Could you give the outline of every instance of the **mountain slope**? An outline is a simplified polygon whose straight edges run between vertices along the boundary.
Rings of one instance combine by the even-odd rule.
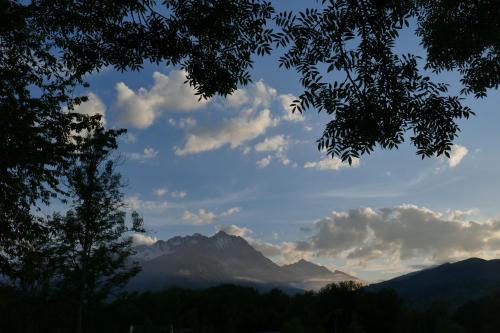
[[[318,290],[330,283],[338,283],[344,281],[351,281],[362,282],[355,277],[340,271],[336,270],[333,272],[323,266],[317,265],[302,259],[295,263],[281,267],[288,273],[288,276],[292,278],[291,284],[298,288],[307,289]]]
[[[434,301],[445,301],[455,306],[460,305],[470,300],[476,299],[486,295],[495,290],[500,290],[500,260],[485,260],[477,258],[472,258],[454,263],[447,263],[439,266],[408,274],[386,281],[365,287],[369,291],[378,291],[384,289],[393,289],[396,291],[411,304],[418,306],[426,306],[430,304]]]
[[[339,271],[331,272],[327,268],[303,261],[287,266],[281,267],[276,264],[249,245],[243,238],[229,235],[222,231],[211,237],[206,237],[199,234],[183,237],[175,237],[167,241],[159,241],[150,246],[143,245],[136,247],[137,254],[135,258],[141,263],[142,272],[129,283],[129,288],[135,290],[159,290],[174,285],[193,287],[203,287],[221,283],[231,283],[275,287],[286,287],[306,289],[317,289],[329,283],[355,278]]]

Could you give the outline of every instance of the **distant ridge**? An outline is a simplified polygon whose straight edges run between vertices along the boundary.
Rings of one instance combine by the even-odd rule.
[[[486,260],[478,258],[472,258],[453,263],[447,263],[434,267],[400,276],[390,280],[370,285],[365,288],[369,291],[378,291],[384,289],[393,289],[411,304],[417,306],[427,306],[436,301],[444,301],[454,306],[458,306],[468,301],[483,297],[494,291],[500,290],[500,260],[496,259],[492,260]]]
[[[243,238],[220,231],[215,235],[208,237],[198,234],[182,237],[178,236],[165,241],[161,240],[151,245],[140,245],[135,248],[136,254],[134,258],[142,265],[142,271],[129,282],[129,289],[142,291],[149,290],[160,290],[171,286],[204,287],[222,283],[233,283],[243,285],[250,285],[260,288],[267,289],[276,287],[290,291],[307,290],[311,289],[316,290],[330,283],[335,283],[349,280],[360,281],[356,278],[340,271],[333,272],[322,266],[303,260],[281,267],[256,250]]]

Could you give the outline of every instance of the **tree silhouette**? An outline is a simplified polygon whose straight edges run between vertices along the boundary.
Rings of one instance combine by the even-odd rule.
[[[132,239],[125,234],[129,232],[143,232],[142,219],[135,211],[132,215],[132,227],[127,227],[125,220],[121,175],[115,171],[115,163],[109,156],[116,147],[116,137],[124,131],[106,130],[98,127],[74,137],[77,148],[70,166],[66,172],[67,186],[72,208],[63,216],[57,214],[47,223],[51,234],[51,245],[54,258],[55,286],[75,303],[76,313],[77,332],[83,332],[84,311],[87,306],[105,300],[111,292],[122,286],[133,276],[139,272],[139,267],[130,260]]]
[[[86,101],[86,97],[73,95],[74,88],[87,85],[84,81],[85,75],[100,70],[105,66],[112,66],[120,70],[139,70],[145,61],[178,65],[187,70],[189,83],[195,86],[202,98],[217,94],[226,95],[234,90],[238,84],[246,84],[249,80],[248,68],[252,63],[251,56],[255,53],[264,54],[270,51],[271,32],[265,25],[273,10],[267,2],[253,0],[183,1],[167,1],[159,2],[152,0],[104,1],[48,0],[27,1],[3,0],[0,4],[0,116],[0,152],[2,156],[0,163],[0,270],[7,275],[13,274],[11,262],[21,247],[26,246],[42,229],[34,208],[51,202],[56,196],[63,194],[60,184],[61,175],[71,161],[71,155],[75,148],[70,137],[75,132],[92,126],[87,118],[73,113],[74,106]]]
[[[459,129],[455,120],[473,115],[471,110],[461,104],[459,97],[446,95],[447,85],[440,83],[434,83],[429,77],[422,74],[417,56],[410,54],[399,54],[395,49],[395,43],[402,29],[409,26],[409,19],[421,13],[415,1],[396,1],[341,0],[337,1],[323,1],[324,8],[307,10],[296,15],[289,12],[280,13],[276,21],[282,29],[275,42],[287,48],[279,64],[284,67],[297,69],[301,76],[301,82],[305,90],[292,105],[299,113],[309,107],[332,115],[334,119],[328,123],[323,135],[318,141],[319,149],[349,161],[371,152],[378,146],[388,149],[397,148],[405,139],[406,131],[411,133],[410,139],[421,157],[447,154]]]

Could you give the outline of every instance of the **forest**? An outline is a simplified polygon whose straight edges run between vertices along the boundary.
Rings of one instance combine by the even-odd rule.
[[[458,306],[437,301],[427,308],[412,308],[392,290],[385,290],[375,293],[365,292],[358,283],[345,283],[328,285],[318,292],[307,292],[291,295],[276,289],[262,293],[252,288],[232,285],[223,285],[201,290],[176,288],[154,293],[116,295],[112,301],[99,304],[89,309],[87,331],[92,332],[131,332],[149,333],[172,332],[228,333],[281,332],[285,333],[326,332],[344,333],[379,332],[479,333],[495,332],[499,324],[500,292],[491,294],[487,297]],[[0,311],[2,315],[1,332],[70,332],[73,328],[72,311],[65,305],[65,295],[54,296],[49,299],[33,296],[4,286],[0,291]]]

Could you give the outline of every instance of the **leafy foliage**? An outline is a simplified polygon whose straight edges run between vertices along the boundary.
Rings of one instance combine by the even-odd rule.
[[[86,101],[86,97],[74,96],[74,89],[80,86],[87,87],[84,75],[112,66],[120,70],[139,70],[144,61],[169,63],[179,65],[187,71],[189,83],[195,86],[201,97],[231,93],[238,84],[246,84],[249,79],[248,69],[252,63],[252,53],[264,54],[270,51],[271,33],[265,26],[273,11],[268,2],[256,0],[178,1],[131,0],[121,1],[35,0],[30,1],[1,0],[0,5],[0,124],[2,130],[0,137],[0,270],[7,275],[13,275],[12,260],[30,247],[29,243],[44,231],[35,207],[50,203],[56,196],[64,194],[60,183],[63,172],[71,162],[71,156],[75,149],[71,135],[92,127],[97,120],[73,113],[74,106]]]
[[[124,131],[106,130],[99,126],[79,136],[75,136],[75,144],[77,148],[70,166],[66,173],[68,193],[72,201],[71,208],[64,216],[56,215],[49,221],[48,226],[51,236],[50,243],[53,256],[53,265],[52,269],[56,276],[54,282],[58,292],[62,292],[73,301],[78,309],[78,328],[81,333],[84,308],[90,304],[94,304],[107,298],[111,292],[122,286],[133,276],[139,272],[139,267],[130,261],[132,239],[125,234],[129,232],[143,232],[142,219],[135,211],[132,215],[132,229],[126,226],[123,200],[121,175],[115,172],[115,162],[110,159],[110,154],[116,147],[116,137]]]
[[[428,52],[427,66],[437,72],[444,70],[450,70],[457,69],[462,75],[463,93],[473,94],[477,97],[486,97],[488,88],[498,89],[500,82],[500,25],[497,18],[500,13],[500,4],[495,0],[477,1],[440,1],[420,1],[422,6],[419,15],[419,28],[416,32],[422,37],[422,44]]]
[[[323,135],[318,141],[318,148],[348,161],[373,151],[377,145],[387,149],[397,148],[405,139],[405,132],[411,132],[410,139],[422,157],[443,154],[448,155],[453,141],[459,130],[456,120],[473,114],[469,108],[462,105],[459,96],[446,96],[447,86],[442,83],[436,83],[421,73],[418,56],[410,54],[398,54],[395,49],[395,42],[401,29],[409,26],[409,19],[421,12],[414,1],[383,1],[351,0],[324,1],[324,9],[309,9],[297,14],[286,12],[278,14],[276,21],[283,31],[274,35],[277,44],[288,48],[280,61],[280,65],[288,69],[293,68],[299,72],[305,91],[293,105],[295,110],[302,113],[307,107],[326,112],[335,118],[327,124]]]
[[[138,70],[145,61],[178,65],[187,71],[189,83],[197,88],[199,94],[203,97],[209,97],[217,93],[225,96],[235,90],[238,84],[247,84],[250,79],[248,68],[252,63],[251,57],[255,52],[262,55],[270,52],[271,30],[265,27],[274,10],[268,2],[259,0],[171,0],[159,1],[153,0],[103,1],[40,0],[31,2],[30,11],[33,16],[34,24],[41,29],[46,37],[64,52],[62,59],[69,69],[78,73],[88,73],[110,65],[122,70]]]

